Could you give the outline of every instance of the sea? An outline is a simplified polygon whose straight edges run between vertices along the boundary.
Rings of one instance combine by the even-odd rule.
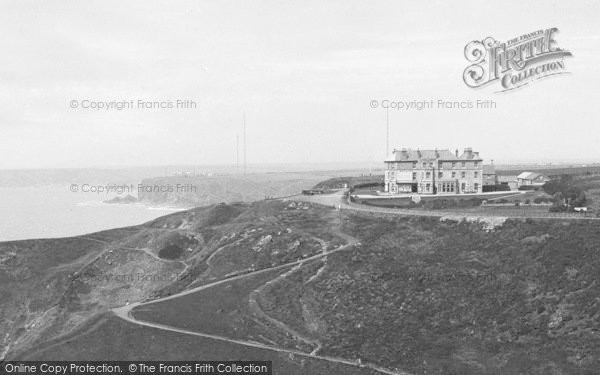
[[[182,209],[163,207],[150,207],[139,204],[111,204],[102,202],[110,197],[100,194],[74,193],[69,190],[69,184],[61,185],[14,187],[0,187],[0,241],[7,241],[29,239],[69,237],[115,228],[137,225],[174,212]]]

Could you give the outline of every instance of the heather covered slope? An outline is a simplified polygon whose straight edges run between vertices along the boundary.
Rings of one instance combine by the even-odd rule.
[[[349,215],[343,228],[363,243],[350,253],[330,255],[319,276],[309,280],[305,274],[297,273],[273,286],[262,296],[261,303],[266,312],[290,324],[322,344],[321,354],[359,358],[391,368],[397,367],[419,374],[594,374],[600,366],[600,290],[597,285],[600,268],[600,228],[593,221],[509,221],[492,231],[485,231],[477,224],[442,222],[434,218],[376,217]]]
[[[83,283],[67,280],[57,308],[65,318],[81,317],[79,326],[61,324],[62,339],[46,333],[26,347],[18,358],[100,358],[90,347],[100,347],[109,359],[182,358],[189,356],[219,359],[249,358],[272,359],[288,373],[370,373],[374,367],[332,365],[322,358],[344,359],[358,364],[417,374],[594,374],[600,366],[600,291],[597,284],[600,271],[600,230],[594,220],[508,220],[495,228],[475,222],[459,222],[427,217],[407,217],[336,210],[314,204],[271,201],[244,205],[218,205],[174,214],[138,227],[93,235],[95,246],[65,262],[83,264],[97,276],[113,272],[112,267],[160,267],[159,272],[179,275],[175,279],[148,283],[117,282]],[[314,354],[302,359],[273,350],[245,349],[238,344],[210,340],[122,321],[106,310],[126,303],[173,296],[185,290],[227,279],[232,280],[186,295],[150,304],[143,304],[132,311],[132,319],[287,350]],[[163,341],[173,346],[162,355],[157,351]],[[89,259],[98,252],[111,257],[97,261]],[[114,258],[114,254],[135,254],[138,258]]]

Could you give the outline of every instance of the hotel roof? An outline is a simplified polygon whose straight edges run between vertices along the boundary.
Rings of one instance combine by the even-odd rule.
[[[417,161],[425,159],[426,160],[434,160],[436,159],[444,161],[463,161],[468,160],[479,161],[483,160],[479,156],[479,152],[473,152],[471,148],[466,148],[462,155],[458,156],[447,149],[440,150],[400,149],[394,149],[393,155],[386,160],[387,162],[396,161]]]

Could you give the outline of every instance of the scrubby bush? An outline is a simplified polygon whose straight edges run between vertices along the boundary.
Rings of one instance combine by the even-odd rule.
[[[510,191],[510,186],[507,184],[496,184],[494,185],[484,185],[482,188],[482,192],[489,192],[506,191]]]
[[[537,186],[527,185],[523,185],[518,188],[518,190],[523,191],[535,191],[539,190],[539,187]]]
[[[567,210],[567,206],[563,205],[554,205],[549,208],[549,212],[566,212]]]
[[[580,207],[585,206],[588,202],[585,192],[590,186],[589,183],[584,180],[576,179],[569,175],[562,175],[559,179],[550,181],[544,185],[544,191],[553,196],[553,203],[552,212],[562,212],[572,210],[573,207]]]

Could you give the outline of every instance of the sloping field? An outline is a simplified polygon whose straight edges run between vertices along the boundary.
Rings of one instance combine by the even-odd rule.
[[[308,374],[323,375],[339,374],[358,375],[375,375],[374,371],[349,365],[345,365],[312,358],[275,352],[270,350],[248,347],[216,340],[136,325],[126,322],[108,313],[97,319],[94,323],[52,346],[26,355],[18,359],[25,360],[152,360],[216,360],[220,361],[233,360],[262,360],[273,361],[273,374],[303,375]]]
[[[145,321],[196,332],[219,334],[231,338],[246,339],[267,344],[272,344],[274,340],[287,340],[283,334],[272,329],[256,319],[249,310],[248,299],[252,291],[287,271],[285,268],[273,271],[219,285],[208,289],[167,301],[143,305],[132,310],[132,316],[137,320]]]

